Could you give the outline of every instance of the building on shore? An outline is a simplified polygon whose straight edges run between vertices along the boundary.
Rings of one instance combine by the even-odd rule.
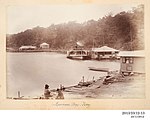
[[[114,49],[107,46],[102,46],[104,47],[96,48],[92,48],[91,53],[92,53],[92,57],[91,55],[92,59],[99,59],[97,60],[106,59],[116,59],[117,57],[118,52],[119,54],[119,50]]]
[[[120,51],[119,53],[121,65],[120,68],[120,72],[124,74],[124,75],[128,75],[132,73],[145,73],[145,55],[144,50],[140,50],[138,51]]]
[[[45,43],[41,43],[43,44],[40,44],[40,48],[43,49],[49,49],[49,44]]]
[[[36,50],[38,48],[35,46],[22,46],[18,49],[21,50]]]

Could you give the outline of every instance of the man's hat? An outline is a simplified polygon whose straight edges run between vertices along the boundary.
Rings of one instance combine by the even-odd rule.
[[[49,87],[50,86],[46,84],[45,87],[45,89],[48,89]]]

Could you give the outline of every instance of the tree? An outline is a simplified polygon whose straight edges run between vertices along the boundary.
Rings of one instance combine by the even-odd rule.
[[[60,24],[54,25],[56,24],[53,24],[46,28],[40,27],[38,26],[32,29],[29,29],[23,32],[17,34],[7,35],[6,39],[7,41],[7,47],[10,47],[18,49],[20,46],[25,45],[35,45],[38,47],[41,43],[45,42],[49,44],[51,49],[66,49],[66,50],[71,48],[75,45],[77,41],[82,41],[83,44],[84,42],[84,46],[87,50],[87,48],[98,47],[106,45],[117,49],[126,50],[133,50],[144,49],[144,7],[143,5],[139,5],[131,11],[127,12],[123,11],[115,15],[109,14],[100,19],[96,21],[94,20],[90,20],[86,22],[82,23],[76,23],[76,21],[71,21],[67,23]]]

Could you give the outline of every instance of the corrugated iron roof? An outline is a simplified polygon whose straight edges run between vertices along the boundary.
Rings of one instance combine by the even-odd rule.
[[[128,57],[145,57],[145,51],[143,50],[139,50],[135,51],[120,51],[118,55],[118,56],[123,57],[127,56]]]
[[[117,50],[113,48],[111,48],[107,46],[102,46],[104,47],[96,48],[92,48],[92,51],[97,52],[117,52],[118,51],[119,53],[119,50]]]
[[[25,48],[36,48],[36,46],[21,46],[20,49]]]

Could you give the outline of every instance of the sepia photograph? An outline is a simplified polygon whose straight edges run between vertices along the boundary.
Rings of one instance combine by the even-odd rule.
[[[144,4],[103,4],[105,5],[96,4],[62,5],[47,5],[19,6],[7,6],[6,23],[7,27],[6,34],[6,99],[13,100],[36,100],[34,99],[43,100],[67,100],[76,99],[80,100],[84,99],[88,100],[101,99],[145,99],[146,95],[145,90],[145,76],[146,72],[145,67],[145,49],[144,26]]]

